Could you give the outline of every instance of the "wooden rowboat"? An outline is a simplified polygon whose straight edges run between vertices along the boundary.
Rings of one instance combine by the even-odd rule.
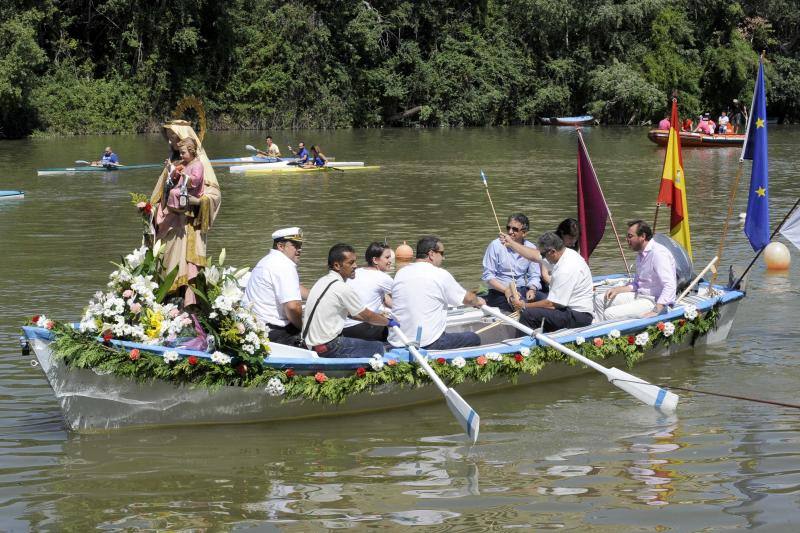
[[[219,389],[180,385],[157,379],[137,381],[105,369],[70,368],[53,354],[53,332],[41,327],[25,326],[22,350],[30,346],[36,356],[32,363],[41,367],[58,401],[67,425],[72,431],[87,432],[136,426],[262,422],[347,414],[396,408],[422,402],[442,401],[440,393],[430,382],[380,384],[347,397],[343,403],[325,403],[302,397],[286,398],[269,393],[269,387],[225,386]],[[592,350],[604,342],[610,348],[608,363],[624,364],[623,353],[636,355],[629,361],[674,355],[683,350],[724,341],[730,332],[738,305],[745,295],[740,291],[716,287],[710,292],[707,284],[701,284],[700,289],[666,314],[652,318],[600,323],[579,329],[561,330],[550,335],[556,341],[573,346],[575,350]],[[486,329],[495,320],[472,308],[451,310],[447,331],[478,331],[483,343],[479,347],[427,352],[433,366],[441,371],[466,364],[476,376],[484,370],[494,371],[490,380],[468,379],[456,386],[462,395],[560,379],[591,371],[548,354],[534,372],[514,372],[525,365],[525,358],[547,353],[535,338],[524,336],[505,323]],[[274,344],[264,364],[274,370],[292,369],[292,376],[310,376],[322,372],[331,379],[364,374],[364,368],[370,371],[371,359],[325,359],[308,350]],[[393,349],[380,360],[391,368],[414,361],[406,349]],[[177,349],[122,341],[110,341],[114,346],[129,351],[135,349],[156,354]],[[617,284],[627,283],[628,278],[619,275],[596,278],[597,290],[602,292]],[[210,358],[208,353],[178,348],[180,358]],[[631,339],[639,340],[648,331],[651,339],[638,348]]]
[[[681,131],[680,138],[682,147],[721,147],[742,146],[746,135],[740,134],[708,134],[697,132],[685,132]],[[669,138],[669,130],[653,129],[648,132],[648,138],[653,142],[663,146],[667,145]]]

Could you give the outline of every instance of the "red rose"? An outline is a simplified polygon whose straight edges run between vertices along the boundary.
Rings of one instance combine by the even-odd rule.
[[[516,361],[517,362],[522,362],[524,358],[521,354],[515,354],[514,358]]]
[[[148,202],[147,202],[144,207],[143,210],[144,213],[148,215],[150,215],[152,211],[152,205]]]
[[[140,350],[135,348],[130,351],[130,352],[129,356],[132,361],[137,361],[140,357]]]
[[[680,319],[679,322],[679,326],[681,326],[681,327],[685,325],[686,324],[686,320],[684,319]]]
[[[38,315],[34,315],[31,319],[31,322],[35,324],[36,322],[37,324],[41,316],[37,314]]]
[[[593,339],[593,343],[596,347],[600,347],[603,346],[604,342],[602,338],[598,337]]]
[[[248,370],[248,366],[244,363],[240,363],[236,368],[237,372],[239,373],[241,377],[245,377],[247,374]]]
[[[482,355],[476,358],[476,363],[480,366],[484,366],[487,362],[488,361],[486,357]]]
[[[665,327],[665,323],[664,322],[660,322],[657,324],[657,328],[659,331],[663,331]]]
[[[628,336],[627,339],[629,345],[633,345],[635,342],[635,337],[631,335],[632,336]]]
[[[328,380],[328,377],[322,372],[318,372],[314,375],[315,379],[318,383],[323,383]]]
[[[102,333],[103,343],[103,344],[108,345],[109,345],[112,338],[113,338],[112,334],[110,330],[106,330]]]
[[[355,372],[356,374],[359,378],[364,376],[366,373],[366,371],[364,367],[358,367]]]
[[[285,372],[286,377],[289,378],[293,377],[297,374],[295,372],[292,368],[288,368]]]
[[[197,365],[198,361],[199,361],[197,357],[193,355],[188,357],[188,364],[192,366]]]
[[[443,365],[447,362],[446,361],[445,358],[440,357],[436,360],[438,364]]]
[[[389,359],[387,362],[387,363],[389,366],[393,366],[397,365],[397,360],[393,359]]]

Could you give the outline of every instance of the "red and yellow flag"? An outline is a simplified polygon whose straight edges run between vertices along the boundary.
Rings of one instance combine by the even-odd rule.
[[[677,101],[673,98],[669,137],[657,203],[671,206],[670,234],[673,239],[685,248],[690,257],[692,257],[685,177],[683,166],[679,132],[679,120],[677,106]]]

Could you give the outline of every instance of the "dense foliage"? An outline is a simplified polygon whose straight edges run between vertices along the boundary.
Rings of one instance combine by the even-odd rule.
[[[370,127],[385,125],[460,126],[532,123],[537,117],[590,112],[606,123],[632,123],[659,118],[675,88],[687,113],[727,109],[735,97],[749,103],[759,51],[767,50],[768,103],[770,114],[790,120],[800,119],[800,45],[797,32],[800,11],[788,0],[480,0],[473,2],[446,0],[213,0],[148,1],[144,0],[6,0],[0,4],[0,138],[37,133],[137,132],[151,130],[184,95],[195,95],[203,99],[213,128]]]

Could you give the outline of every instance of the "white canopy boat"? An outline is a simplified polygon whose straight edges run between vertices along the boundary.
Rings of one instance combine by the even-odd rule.
[[[211,389],[199,384],[179,384],[159,379],[140,380],[115,374],[113,369],[69,367],[54,352],[54,332],[42,327],[24,326],[23,351],[30,346],[36,356],[32,363],[40,365],[58,400],[69,430],[83,432],[145,426],[263,422],[356,413],[396,408],[422,402],[441,401],[441,394],[420,370],[406,349],[394,349],[379,359],[325,359],[306,349],[272,344],[270,355],[264,360],[265,368],[276,376],[265,386],[226,386]],[[723,342],[729,334],[738,305],[746,293],[717,286],[710,292],[707,284],[700,284],[699,291],[686,297],[680,305],[657,317],[603,323],[551,333],[549,337],[592,359],[619,365],[645,359],[668,356],[693,347]],[[462,395],[565,378],[591,371],[504,323],[494,325],[494,319],[473,308],[461,308],[450,311],[447,331],[478,331],[483,344],[478,347],[439,351],[419,350],[430,359],[432,367],[446,381],[451,381]],[[110,348],[162,355],[168,350],[177,351],[180,358],[210,359],[210,354],[200,351],[112,340]],[[598,292],[629,279],[618,275],[595,278]],[[338,401],[330,401],[329,392],[337,390],[332,380],[337,380],[351,392]],[[304,380],[304,394],[289,394],[292,380]]]

